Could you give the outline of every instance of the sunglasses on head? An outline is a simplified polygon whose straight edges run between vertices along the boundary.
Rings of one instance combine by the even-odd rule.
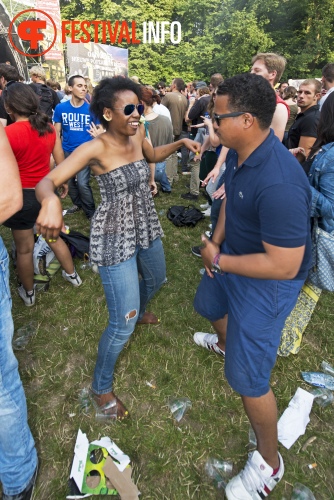
[[[237,117],[242,115],[246,113],[253,115],[251,116],[256,116],[255,113],[243,112],[230,112],[232,113],[222,114],[219,115],[215,113],[213,115],[213,119],[219,127],[220,123],[220,120],[226,118],[233,117]]]
[[[142,115],[144,111],[144,105],[142,104],[128,104],[121,108],[113,108],[116,110],[123,110],[124,114],[127,116],[131,115],[135,110],[136,108],[140,116],[141,115]]]

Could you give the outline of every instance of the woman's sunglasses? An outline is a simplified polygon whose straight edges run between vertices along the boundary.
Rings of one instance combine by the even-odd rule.
[[[133,104],[129,104],[121,108],[113,108],[116,110],[123,110],[123,111],[126,116],[130,116],[137,108],[139,115],[142,115],[144,111],[144,106],[143,104],[139,104],[135,105]]]

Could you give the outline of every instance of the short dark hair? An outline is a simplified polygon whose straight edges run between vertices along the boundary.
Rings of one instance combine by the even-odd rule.
[[[178,91],[180,92],[185,90],[185,83],[183,79],[181,78],[174,78],[173,81]]]
[[[163,81],[159,81],[156,86],[157,88],[162,87],[162,88],[166,88],[166,83]]]
[[[77,74],[72,76],[71,76],[68,81],[68,86],[72,87],[74,85],[75,81],[76,78],[80,78],[84,80],[85,80],[85,77],[81,75]],[[86,80],[85,83],[86,85]]]
[[[103,117],[104,112],[104,108],[108,108],[113,109],[115,103],[118,97],[118,94],[125,91],[132,91],[141,101],[141,89],[140,85],[134,82],[129,78],[121,76],[117,76],[112,78],[103,78],[100,82],[94,89],[90,108],[93,114],[97,116],[102,125],[106,127],[108,123]]]
[[[228,95],[228,108],[232,111],[243,111],[253,113],[256,117],[259,123],[261,129],[269,128],[272,121],[276,106],[276,94],[268,81],[261,76],[249,73],[244,73],[227,79],[218,86],[217,91],[217,95]]]
[[[284,100],[286,100],[290,98],[295,98],[297,95],[297,90],[296,88],[292,86],[289,86],[285,88],[283,92]]]
[[[334,63],[327,63],[322,69],[322,75],[328,82],[333,83],[334,81]]]
[[[7,82],[12,81],[19,81],[20,77],[20,75],[17,69],[13,66],[4,63],[0,63],[0,77],[4,77],[4,78]]]
[[[18,115],[27,117],[33,129],[37,130],[40,136],[53,132],[53,128],[49,122],[48,116],[40,110],[40,101],[38,97],[31,87],[20,82],[16,82],[6,86],[2,94],[3,95],[4,103],[11,111]]]

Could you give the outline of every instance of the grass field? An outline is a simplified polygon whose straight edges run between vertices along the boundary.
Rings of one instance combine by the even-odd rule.
[[[156,206],[165,234],[163,241],[166,255],[168,281],[148,307],[161,318],[161,325],[137,327],[130,341],[120,356],[115,375],[115,391],[128,407],[131,417],[126,422],[97,423],[93,415],[87,416],[80,413],[78,402],[79,391],[90,384],[100,335],[106,326],[108,316],[100,278],[89,269],[80,270],[80,260],[75,263],[84,283],[80,289],[74,289],[62,279],[60,271],[54,276],[49,292],[38,294],[35,308],[26,308],[17,295],[15,275],[11,268],[11,284],[15,330],[35,319],[38,324],[37,332],[25,349],[17,352],[21,375],[27,396],[29,421],[41,461],[36,494],[36,500],[65,500],[74,446],[78,428],[86,433],[90,441],[108,435],[132,460],[135,481],[145,500],[176,500],[195,499],[206,500],[223,498],[223,492],[215,489],[205,477],[204,464],[209,456],[232,461],[237,472],[247,459],[249,423],[244,413],[240,398],[229,387],[224,377],[224,359],[197,347],[191,338],[195,331],[211,331],[208,323],[194,312],[192,302],[200,277],[201,260],[191,254],[191,247],[199,243],[201,233],[208,229],[209,218],[204,219],[193,229],[175,227],[166,219],[166,210],[173,204],[187,204],[179,198],[190,178],[182,177],[170,196],[161,194],[156,200]],[[288,450],[280,446],[287,472],[270,498],[275,500],[290,499],[293,484],[298,481],[309,487],[318,500],[334,499],[334,406],[323,409],[314,404],[306,433]],[[305,335],[299,355],[278,359],[272,375],[272,385],[277,398],[279,413],[283,412],[298,387],[311,388],[301,380],[300,371],[317,371],[323,359],[334,364],[334,315],[332,294],[323,293]],[[188,397],[192,402],[192,407],[179,425],[175,423],[167,405],[169,396]],[[64,218],[71,228],[89,234],[89,224],[81,212]],[[2,226],[0,233],[9,249],[11,240],[10,231]],[[318,438],[304,451],[300,449],[310,436]],[[308,464],[315,462],[318,467],[309,471]],[[92,186],[98,200],[96,183],[92,179]],[[156,388],[149,387],[145,382],[151,382]],[[64,206],[70,206],[70,200],[65,200]]]

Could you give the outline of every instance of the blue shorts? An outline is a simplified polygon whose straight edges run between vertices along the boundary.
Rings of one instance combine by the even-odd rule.
[[[243,396],[254,397],[259,397],[268,393],[271,371],[275,363],[282,331],[285,321],[295,304],[304,282],[303,280],[261,280],[227,273],[222,275],[214,274],[214,278],[210,278],[205,273],[197,290],[194,302],[195,310],[210,321],[215,322],[228,314],[226,341],[225,372],[227,380],[232,388]]]

